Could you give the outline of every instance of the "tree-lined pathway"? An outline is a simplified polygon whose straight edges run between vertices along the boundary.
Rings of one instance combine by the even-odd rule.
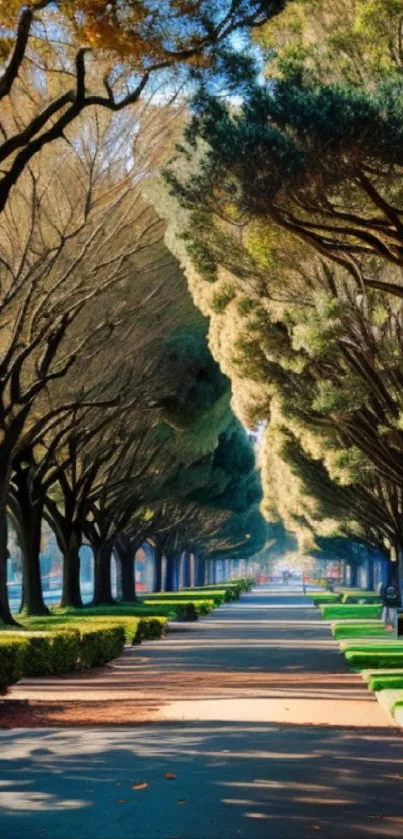
[[[358,677],[347,669],[325,623],[299,594],[259,591],[244,596],[239,603],[225,605],[210,617],[193,625],[177,625],[165,641],[150,643],[128,650],[120,660],[95,673],[55,679],[25,680],[12,690],[3,722],[10,725],[17,708],[23,725],[43,725],[43,729],[5,731],[0,735],[3,819],[7,839],[47,837],[54,839],[120,839],[128,835],[141,839],[223,839],[244,838],[298,839],[320,835],[327,837],[401,836],[403,829],[403,738]],[[48,728],[71,721],[99,727]],[[148,726],[132,725],[147,720]]]

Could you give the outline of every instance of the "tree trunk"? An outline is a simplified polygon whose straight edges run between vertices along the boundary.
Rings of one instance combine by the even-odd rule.
[[[177,591],[177,557],[173,555],[166,555],[166,574],[165,591],[169,592],[173,592]]]
[[[396,549],[396,563],[394,563],[396,567],[396,572],[397,584],[399,588],[400,592],[400,605],[403,605],[403,546],[399,545]]]
[[[367,582],[368,590],[373,591],[375,586],[375,575],[374,560],[369,556],[367,560]]]
[[[7,495],[9,475],[9,465],[7,461],[0,461],[0,620],[4,623],[10,625],[17,624],[11,613],[8,599],[7,580],[7,566],[8,552],[7,539],[8,535],[7,524]]]
[[[113,543],[109,541],[105,541],[95,548],[94,553],[94,594],[93,605],[108,604],[113,604],[114,602],[112,595],[111,584],[111,564]]]
[[[357,587],[358,569],[356,563],[352,563],[350,567],[351,569],[351,576],[350,583],[351,587]]]
[[[29,497],[28,488],[24,490],[19,484],[19,496],[20,516],[19,527],[22,551],[22,566],[23,594],[21,608],[21,613],[28,615],[47,615],[49,611],[45,604],[43,597],[40,563],[41,532],[43,508],[43,501],[38,497],[32,504]]]
[[[117,563],[117,585],[118,599],[125,602],[133,602],[136,600],[135,581],[135,558],[136,548],[129,542],[126,546],[117,541],[114,550]]]
[[[156,546],[154,550],[154,571],[153,592],[162,592],[162,566],[163,556],[162,551],[159,546]]]
[[[196,587],[203,586],[205,583],[205,573],[206,569],[205,562],[204,558],[200,556],[196,556],[195,559],[196,564],[195,575],[195,583]]]
[[[185,553],[182,558],[183,566],[183,586],[188,589],[191,585],[191,557],[189,553]]]
[[[79,552],[81,545],[81,535],[74,529],[72,529],[68,542],[63,553],[63,572],[62,595],[61,605],[65,607],[71,607],[78,608],[82,607],[82,602],[80,586],[80,559]]]

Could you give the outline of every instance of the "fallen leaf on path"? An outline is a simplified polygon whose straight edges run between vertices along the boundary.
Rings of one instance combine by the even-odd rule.
[[[148,783],[144,782],[142,782],[132,786],[132,789],[137,791],[140,790],[146,789],[148,787]]]
[[[177,778],[176,774],[168,772],[169,773],[165,773],[165,779],[169,780],[173,780]]]

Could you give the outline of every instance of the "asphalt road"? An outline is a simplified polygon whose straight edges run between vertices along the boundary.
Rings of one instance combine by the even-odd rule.
[[[143,698],[151,697],[150,684],[159,685],[160,697],[152,713],[161,721],[140,725],[2,731],[0,735],[0,771],[1,833],[8,839],[244,839],[286,839],[374,837],[401,837],[403,832],[403,738],[357,677],[349,672],[329,636],[328,628],[297,594],[260,591],[244,597],[240,603],[223,607],[199,625],[176,632],[164,642],[145,645],[111,669],[115,683],[132,667],[129,693],[136,694],[136,672]],[[163,698],[163,681],[176,686]],[[135,672],[135,657],[144,659]],[[97,702],[103,707],[102,691]],[[186,673],[194,675],[187,684]]]

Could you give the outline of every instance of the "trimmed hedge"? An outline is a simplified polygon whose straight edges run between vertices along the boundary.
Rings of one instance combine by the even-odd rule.
[[[403,643],[391,640],[390,642],[384,641],[364,643],[346,643],[342,644],[343,651],[347,661],[351,667],[362,670],[396,668],[396,667],[403,668]]]
[[[206,599],[200,600],[177,600],[173,598],[167,602],[152,599],[144,601],[147,605],[157,604],[159,608],[160,603],[163,604],[172,606],[177,616],[177,619],[181,621],[196,621],[200,615],[208,615],[215,607],[214,601]]]
[[[55,615],[45,618],[27,618],[23,621],[26,628],[38,630],[56,629],[60,630],[68,628],[76,629],[80,632],[82,627],[93,628],[113,625],[122,626],[125,632],[126,643],[139,644],[143,640],[159,639],[165,633],[167,625],[167,617],[156,616],[141,618],[128,615],[98,614],[93,615],[79,615],[73,614]]]
[[[383,606],[374,604],[364,605],[334,604],[336,605],[323,605],[319,606],[320,611],[324,619],[329,620],[358,619],[380,619]]]
[[[84,622],[80,627],[72,625],[55,627],[48,631],[39,629],[34,632],[27,630],[18,633],[13,630],[8,630],[1,635],[1,642],[5,636],[13,642],[25,641],[25,648],[26,652],[23,669],[23,676],[29,676],[36,677],[48,675],[57,675],[75,670],[76,666],[88,667],[101,665],[119,656],[123,650],[125,639],[125,627],[110,623]]]
[[[341,595],[336,593],[324,592],[323,593],[311,594],[306,595],[311,599],[312,599],[315,606],[318,606],[324,604],[333,604],[340,603],[341,599]]]
[[[57,630],[30,632],[24,631],[18,632],[13,629],[8,630],[1,636],[1,640],[6,636],[11,640],[17,642],[24,641],[26,645],[26,652],[23,670],[23,676],[36,676],[55,675],[67,672],[74,669],[79,655],[80,647],[80,636],[77,630],[67,628]]]
[[[253,578],[237,578],[224,582],[212,584],[207,584],[203,586],[182,588],[181,591],[197,591],[202,592],[218,590],[225,590],[229,592],[229,599],[238,599],[242,593],[249,591],[253,588],[254,582]]]
[[[101,616],[110,618],[121,617],[128,617],[141,620],[154,620],[165,619],[165,622],[171,616],[175,619],[176,616],[174,608],[166,605],[158,605],[154,607],[147,606],[142,602],[136,601],[135,603],[127,602],[121,602],[111,605],[89,606],[78,609],[62,609],[58,606],[51,612],[57,616],[65,615],[70,618],[71,616],[81,620],[82,617],[92,617],[97,618]]]
[[[167,625],[166,617],[157,616],[147,617],[132,617],[128,615],[115,615],[111,606],[110,616],[98,612],[94,615],[82,614],[80,610],[74,610],[75,613],[65,613],[53,614],[48,617],[25,617],[21,619],[22,623],[21,629],[12,627],[1,627],[0,636],[0,693],[6,692],[8,687],[26,676],[35,677],[60,674],[71,671],[78,667],[100,666],[121,655],[126,640],[135,645],[143,640],[160,638],[165,632]]]
[[[385,629],[383,623],[354,623],[343,622],[332,624],[331,629],[332,635],[336,640],[348,638],[371,637],[386,637],[391,636],[392,632]]]
[[[142,595],[142,601],[146,604],[150,604],[150,602],[158,603],[159,601],[164,602],[170,602],[173,600],[177,601],[210,600],[214,601],[214,606],[222,605],[223,603],[234,599],[231,591],[223,590],[212,590],[208,589],[204,590],[195,589],[187,590],[182,589],[177,592],[160,592]]]
[[[392,689],[403,689],[403,673],[396,674],[390,673],[384,673],[380,674],[375,674],[370,676],[368,683],[369,689],[373,691],[378,691]]]
[[[403,652],[383,651],[375,652],[370,649],[367,651],[359,651],[347,650],[345,653],[346,660],[352,668],[360,670],[364,669],[393,668],[403,668]]]
[[[98,628],[88,628],[84,625],[81,631],[81,641],[79,657],[79,665],[84,668],[100,666],[120,656],[123,650],[125,642],[125,630],[123,626],[117,626],[112,624],[108,626],[103,624],[102,629]]]
[[[341,596],[341,602],[344,604],[362,604],[381,603],[380,595],[375,592],[356,592],[352,591],[350,592],[343,592]]]
[[[6,693],[9,686],[17,682],[23,677],[26,654],[29,645],[26,638],[11,636],[5,633],[0,635],[0,694]]]
[[[375,639],[359,641],[354,641],[354,638],[350,641],[342,641],[340,645],[342,651],[356,651],[354,652],[369,651],[374,653],[389,652],[395,652],[403,654],[403,641],[394,640],[392,635],[391,640],[381,640]]]

